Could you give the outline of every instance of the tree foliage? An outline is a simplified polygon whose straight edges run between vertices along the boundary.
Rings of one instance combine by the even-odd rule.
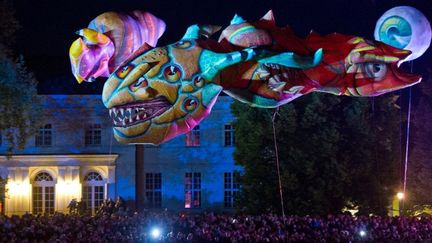
[[[40,103],[37,96],[37,83],[32,73],[27,70],[22,56],[15,54],[10,47],[13,42],[14,36],[19,26],[18,22],[14,17],[11,2],[7,1],[1,1],[0,4],[0,99],[0,130],[3,140],[7,141],[8,150],[9,154],[14,148],[23,148],[27,140],[35,131],[39,125],[38,123],[40,115]]]
[[[407,194],[406,201],[408,205],[406,208],[410,208],[415,206],[432,205],[432,199],[430,196],[432,189],[432,164],[430,160],[432,155],[432,151],[430,148],[430,140],[432,136],[432,129],[430,122],[432,119],[432,83],[432,69],[429,69],[429,78],[421,83],[418,95],[413,89],[414,97],[419,97],[417,101],[414,98],[411,117],[412,117],[409,152],[407,184]]]
[[[339,97],[326,94],[317,94],[313,93],[301,98],[280,108],[275,122],[285,206],[286,212],[292,214],[320,214],[340,212],[349,202],[359,207],[361,213],[372,212],[381,214],[385,212],[398,183],[399,145],[394,139],[399,143],[399,119],[393,119],[399,114],[393,103],[393,97],[389,96],[381,99]],[[236,149],[234,156],[236,162],[245,168],[242,180],[243,189],[239,200],[240,207],[252,213],[260,213],[268,211],[278,213],[281,209],[275,160],[275,153],[271,118],[274,110],[253,108],[239,102],[233,102],[232,110],[237,119],[235,123]]]

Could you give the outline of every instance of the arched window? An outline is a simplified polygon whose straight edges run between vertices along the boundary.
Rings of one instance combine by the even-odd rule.
[[[33,213],[36,214],[53,214],[55,206],[55,183],[52,176],[46,172],[39,172],[35,177],[33,183],[32,197]]]
[[[102,177],[99,173],[95,172],[89,172],[88,174],[84,176],[82,195],[82,201],[86,203],[87,209],[92,212],[91,213],[92,215],[95,214],[96,210],[100,207],[105,197],[105,189],[104,191],[105,183]]]
[[[103,179],[101,175],[99,173],[95,172],[91,172],[89,173],[84,177],[84,181],[103,181]]]

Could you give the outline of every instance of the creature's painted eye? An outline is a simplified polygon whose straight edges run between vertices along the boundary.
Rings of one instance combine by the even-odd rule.
[[[186,98],[183,103],[183,107],[186,111],[190,112],[195,110],[198,104],[197,100],[193,98]]]
[[[146,87],[148,86],[148,82],[146,78],[142,77],[140,77],[140,78],[129,86],[129,88],[130,90],[135,92],[135,91],[139,89],[139,88]]]
[[[201,88],[203,85],[204,87],[205,81],[201,76],[196,76],[193,80],[195,88],[196,87]]]
[[[134,67],[134,65],[130,64],[121,68],[116,71],[116,74],[120,79],[124,79],[128,74]]]
[[[179,67],[174,65],[170,65],[164,69],[164,75],[165,79],[171,82],[175,82],[179,80],[180,80],[181,76],[182,76],[182,72],[180,68]]]
[[[386,74],[387,72],[387,65],[384,63],[373,62],[369,63],[365,63],[364,65],[366,76],[369,78],[373,78],[377,81],[381,80]]]
[[[176,48],[182,49],[186,49],[192,46],[192,42],[191,41],[181,40],[182,41],[178,41],[175,45]]]

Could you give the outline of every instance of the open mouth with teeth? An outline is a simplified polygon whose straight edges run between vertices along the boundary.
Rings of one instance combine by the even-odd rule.
[[[272,64],[268,63],[270,64],[261,64],[257,70],[258,71],[256,71],[260,79],[264,80],[268,80],[268,87],[273,91],[278,92],[282,92],[287,84],[290,80],[294,80],[298,77],[297,76],[298,69],[288,68],[286,68],[276,64]]]
[[[112,119],[115,127],[129,127],[149,120],[162,114],[172,106],[165,97],[158,97],[151,100],[146,101],[142,101],[115,106],[109,109],[110,116]]]

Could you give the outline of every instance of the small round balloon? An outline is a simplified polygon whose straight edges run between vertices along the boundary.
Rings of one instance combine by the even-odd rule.
[[[407,57],[405,61],[413,60],[419,57],[427,50],[430,45],[432,36],[430,23],[424,15],[418,10],[409,6],[398,6],[389,10],[382,15],[377,22],[374,33],[375,39],[395,47],[403,49],[409,50],[413,53]]]

